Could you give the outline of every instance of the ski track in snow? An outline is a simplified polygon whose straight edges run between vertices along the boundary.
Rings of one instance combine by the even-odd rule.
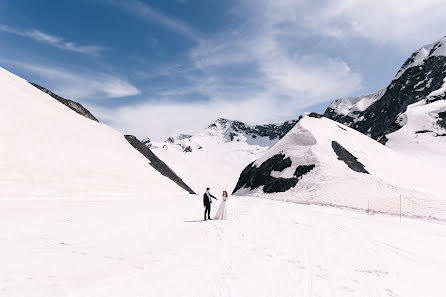
[[[146,199],[123,199],[79,201],[73,200],[0,200],[0,296],[44,297],[117,296],[272,296],[444,296],[443,281],[446,277],[446,230],[443,225],[407,219],[400,223],[398,218],[379,215],[368,216],[357,212],[317,206],[307,206],[271,200],[232,196],[229,201],[230,220],[201,222],[203,211],[201,196],[171,196]],[[218,202],[213,204],[213,213],[217,210]]]

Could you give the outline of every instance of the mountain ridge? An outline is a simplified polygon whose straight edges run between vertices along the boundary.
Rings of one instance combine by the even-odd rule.
[[[446,37],[444,37],[435,42],[420,48],[411,55],[400,68],[391,83],[385,88],[369,95],[363,97],[379,94],[371,104],[364,109],[357,109],[354,102],[348,102],[348,98],[334,100],[324,113],[325,116],[355,129],[385,144],[387,140],[386,135],[396,131],[401,128],[398,117],[404,113],[408,106],[424,99],[428,99],[427,104],[436,100],[445,99],[446,83]],[[345,113],[345,110],[353,110],[353,113]]]

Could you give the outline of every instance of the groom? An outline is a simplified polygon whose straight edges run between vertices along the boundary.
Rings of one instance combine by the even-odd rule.
[[[212,198],[218,200],[217,198],[210,193],[210,187],[206,188],[206,191],[203,196],[203,202],[205,210],[204,215],[204,220],[206,221],[207,219],[211,220],[210,214],[212,201]]]

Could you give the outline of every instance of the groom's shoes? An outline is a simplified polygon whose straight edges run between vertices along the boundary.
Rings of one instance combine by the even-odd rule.
[[[210,218],[208,218],[208,220],[213,220]]]

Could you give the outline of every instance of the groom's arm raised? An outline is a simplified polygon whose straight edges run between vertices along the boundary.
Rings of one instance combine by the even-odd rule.
[[[216,200],[218,200],[216,197],[211,194],[209,195]]]

